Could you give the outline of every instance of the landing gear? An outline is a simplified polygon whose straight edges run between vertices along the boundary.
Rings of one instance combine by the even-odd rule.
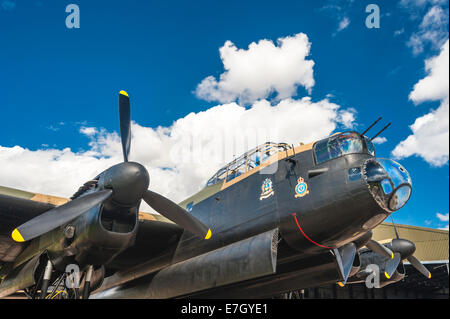
[[[56,281],[53,286],[53,289],[50,294],[49,294],[44,298],[47,299],[68,299],[69,295],[67,291],[64,286],[66,285],[62,285],[61,287],[61,283],[65,282],[66,276],[67,278],[67,273],[63,273]]]
[[[83,299],[88,299],[90,294],[90,286],[93,273],[93,269],[94,270],[92,265],[90,265],[87,270],[86,272],[84,289],[83,290]]]
[[[48,260],[45,268],[44,275],[42,283],[40,298],[41,299],[45,299],[51,278],[53,267],[53,266],[50,260]]]
[[[94,267],[90,264],[84,272],[80,272],[78,266],[73,264],[68,265],[65,272],[57,271],[49,259],[47,262],[45,269],[41,269],[39,279],[35,285],[23,290],[26,296],[31,299],[88,299],[92,288],[95,288],[95,281],[93,277],[94,271]],[[82,285],[80,290],[81,279],[84,279],[84,285]]]

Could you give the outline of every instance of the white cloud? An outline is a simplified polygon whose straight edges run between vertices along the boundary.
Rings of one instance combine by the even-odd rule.
[[[349,15],[351,11],[355,1],[332,1],[325,1],[329,2],[318,10],[321,12],[325,12],[329,16],[336,20],[338,24],[337,28],[332,34],[333,38],[341,31],[345,29],[349,26],[350,22]]]
[[[415,155],[421,157],[430,164],[434,166],[441,166],[448,163],[449,155],[449,131],[448,133],[449,123],[448,119],[449,115],[449,105],[447,99],[438,109],[418,118],[410,127],[413,132],[413,134],[396,146],[392,153],[395,158],[399,159]]]
[[[272,93],[277,93],[277,100],[288,98],[296,95],[298,86],[302,86],[310,92],[315,83],[313,75],[314,61],[306,59],[310,52],[311,44],[305,34],[300,33],[295,35],[277,39],[277,46],[270,40],[261,40],[257,43],[251,43],[247,50],[237,48],[231,41],[227,41],[219,51],[225,71],[218,80],[212,76],[205,78],[196,88],[197,97],[209,101],[218,101],[222,103],[227,103],[238,100],[245,104],[268,98]]]
[[[394,34],[395,37],[400,35],[404,33],[405,32],[404,28],[402,28],[400,29],[395,31]]]
[[[382,144],[387,142],[387,138],[383,137],[376,137],[372,142],[375,144]]]
[[[87,136],[92,136],[96,134],[97,133],[97,129],[94,127],[81,127],[79,131],[83,134]]]
[[[203,112],[193,113],[175,121],[170,127],[148,128],[132,122],[132,142],[130,159],[141,163],[147,168],[151,177],[150,188],[167,196],[176,201],[180,201],[202,188],[209,177],[224,164],[249,149],[266,141],[285,142],[292,144],[305,143],[327,136],[339,126],[351,125],[354,119],[354,110],[344,109],[326,99],[314,103],[308,96],[299,100],[285,99],[274,106],[267,100],[257,101],[249,109],[234,103],[218,105]],[[119,135],[114,132],[108,132],[103,129],[85,128],[79,131],[83,134],[88,134],[91,139],[88,150],[76,153],[67,148],[61,150],[55,149],[30,150],[19,146],[11,147],[0,147],[0,178],[2,185],[42,193],[67,197],[71,196],[81,184],[90,179],[109,167],[122,161],[122,153]],[[143,209],[149,211],[148,206],[144,205]]]
[[[445,12],[439,5],[435,5],[428,10],[419,26],[418,31],[412,34],[407,44],[408,46],[412,48],[415,55],[419,54],[424,51],[424,46],[429,43],[436,49],[441,47],[448,37],[448,12]]]
[[[416,104],[428,101],[440,100],[441,104],[438,108],[425,115],[418,118],[410,127],[413,134],[396,146],[392,153],[397,158],[402,158],[414,155],[421,157],[433,166],[441,166],[448,163],[449,157],[449,40],[443,46],[439,55],[425,61],[425,68],[428,74],[425,78],[419,81],[415,86],[409,97]]]
[[[401,0],[400,3],[401,6],[408,7],[413,6],[420,7],[424,7],[425,5],[432,4],[432,5],[439,4],[443,4],[447,2],[447,0]]]
[[[100,158],[94,157],[92,152],[80,153],[73,153],[69,147],[61,150],[53,149],[46,149],[33,151],[19,146],[15,146],[10,148],[0,146],[0,164],[2,168],[0,171],[0,178],[2,186],[7,186],[32,191],[68,197],[72,195],[82,183],[94,177],[103,169],[115,163],[114,159]]]
[[[449,219],[449,213],[445,214],[443,214],[437,213],[436,216],[441,222],[447,222],[447,225],[444,227],[439,228],[439,229],[444,230],[449,230],[449,223],[448,225]]]
[[[448,99],[449,93],[449,40],[442,46],[440,54],[436,57],[434,57],[425,61],[425,70],[428,74],[428,76],[416,83],[412,92],[410,93],[409,98],[416,104],[431,100],[433,101],[438,100],[443,100]]]
[[[348,17],[344,17],[339,23],[338,29],[337,32],[339,32],[343,30],[349,26],[350,22],[349,18]]]
[[[280,38],[276,47],[271,41],[265,40],[250,44],[248,50],[238,50],[229,40],[220,50],[225,70],[218,81],[212,77],[205,78],[197,88],[197,95],[208,100],[218,100],[222,103],[201,112],[190,114],[173,122],[172,126],[151,128],[132,122],[132,136],[130,160],[138,162],[146,167],[150,175],[150,188],[176,201],[180,201],[200,190],[214,173],[225,164],[246,151],[267,141],[294,144],[311,142],[329,135],[338,128],[353,128],[356,111],[350,107],[345,109],[326,98],[315,102],[309,97],[294,99],[298,84],[310,90],[314,85],[313,71],[314,61],[305,59],[309,52],[310,44],[306,35],[301,33],[291,37]],[[0,147],[0,180],[2,185],[57,196],[69,197],[85,182],[109,167],[123,161],[120,138],[116,132],[109,132],[102,128],[87,127],[85,123],[78,123],[81,127],[78,132],[90,138],[87,151],[73,152],[70,148],[30,150],[19,146],[11,147]],[[278,95],[277,100],[271,101],[265,99],[275,91]],[[142,210],[151,210],[147,205],[143,204]]]
[[[446,215],[438,213],[436,215],[439,220],[442,221],[447,221],[448,223],[449,219],[449,213],[445,214]]]

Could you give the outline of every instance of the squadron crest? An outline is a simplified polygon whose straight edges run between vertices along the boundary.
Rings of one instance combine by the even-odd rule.
[[[308,194],[309,194],[308,186],[307,184],[302,177],[300,177],[297,182],[298,182],[295,188],[295,193],[296,191],[295,198],[302,197]]]
[[[274,192],[271,179],[269,178],[268,178],[264,180],[261,189],[262,187],[262,192],[260,198],[260,200],[265,199],[273,195],[274,193]]]

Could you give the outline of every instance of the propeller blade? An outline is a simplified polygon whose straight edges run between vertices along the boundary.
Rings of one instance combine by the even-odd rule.
[[[390,259],[393,259],[394,257],[394,253],[389,249],[383,245],[372,239],[371,239],[366,243],[366,247],[380,255]]]
[[[426,277],[429,279],[431,279],[431,272],[415,257],[411,255],[407,259],[411,264],[414,268],[415,268]]]
[[[395,272],[397,268],[401,261],[401,254],[399,253],[395,253],[394,256],[394,258],[390,259],[387,260],[385,264],[385,272],[384,274],[387,279],[390,279]]]
[[[128,162],[128,158],[130,150],[131,140],[131,135],[130,112],[130,105],[128,93],[124,91],[120,91],[119,96],[119,111],[120,127],[120,131],[124,160],[126,162]]]
[[[342,287],[346,284],[347,280],[349,277],[356,255],[357,251],[355,243],[349,243],[335,250],[335,254],[343,280],[343,281],[338,282],[338,285]]]
[[[143,197],[143,200],[160,214],[177,224],[181,227],[198,236],[201,238],[208,239],[211,237],[211,230],[184,209],[175,203],[163,196],[157,193],[147,190]]]
[[[62,225],[81,215],[110,197],[113,191],[109,189],[107,189],[80,197],[61,206],[52,209],[32,219],[16,228],[12,233],[12,238],[17,242],[23,242],[37,237]]]

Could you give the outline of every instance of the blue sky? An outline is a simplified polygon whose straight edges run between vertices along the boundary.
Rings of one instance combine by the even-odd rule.
[[[435,111],[446,102],[439,96],[413,100],[410,96],[417,82],[431,74],[424,62],[439,56],[448,37],[448,2],[437,0],[365,1],[177,1],[98,1],[0,0],[0,86],[2,90],[0,126],[0,143],[6,155],[15,145],[34,153],[22,155],[37,163],[42,152],[69,148],[75,154],[82,154],[106,146],[98,140],[112,138],[118,128],[117,105],[117,92],[125,88],[132,97],[132,117],[140,126],[157,130],[158,126],[169,129],[175,121],[232,101],[204,99],[195,90],[209,75],[218,80],[225,70],[219,51],[228,40],[238,49],[247,50],[250,44],[266,39],[275,43],[279,39],[305,33],[311,46],[306,59],[314,61],[313,72],[314,84],[309,92],[306,86],[297,83],[291,98],[298,100],[307,95],[314,103],[326,99],[353,114],[352,127],[361,131],[379,117],[384,116],[378,128],[389,121],[393,124],[383,135],[388,141],[376,146],[379,157],[393,157],[392,151],[412,134],[410,127],[417,119]],[[398,159],[412,175],[414,186],[413,195],[406,207],[393,215],[398,223],[440,228],[448,225],[449,187],[448,146],[442,145],[438,162],[413,151],[405,150]],[[26,174],[21,182],[14,182],[14,174],[4,172],[0,184],[35,191],[58,192],[58,188],[45,186],[26,180]],[[65,24],[67,14],[64,9],[72,2],[80,7],[80,29],[68,29]],[[380,9],[380,28],[366,28],[366,5],[376,3]],[[275,91],[262,97],[275,106],[278,102]],[[182,173],[173,176],[197,183],[204,179],[202,174],[191,180]],[[443,135],[440,139],[448,144],[448,120],[443,124]],[[236,101],[249,110],[256,101]],[[96,129],[97,134],[83,134],[81,130],[88,127]],[[42,169],[46,176],[58,171],[47,166]],[[345,129],[343,121],[336,121],[336,130]],[[55,177],[44,184],[58,183]],[[448,79],[446,113],[448,117]],[[172,172],[182,172],[181,168]]]

